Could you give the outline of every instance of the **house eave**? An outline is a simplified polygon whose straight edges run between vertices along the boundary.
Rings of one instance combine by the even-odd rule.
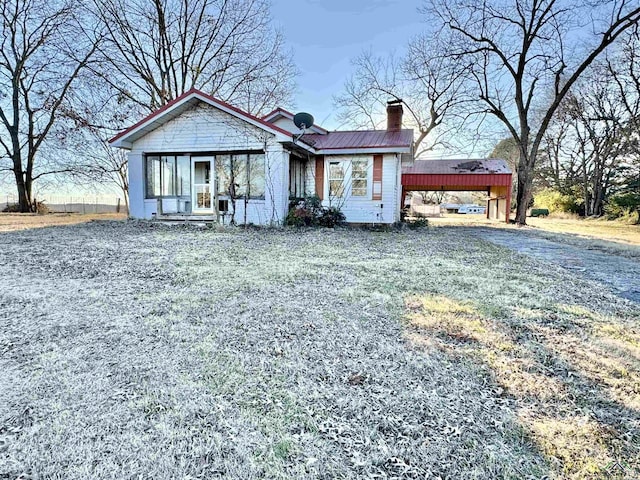
[[[329,148],[316,150],[318,154],[327,155],[335,155],[358,154],[373,154],[396,153],[400,154],[405,153],[411,153],[411,146],[406,147],[370,147],[348,148],[339,148],[333,149]]]

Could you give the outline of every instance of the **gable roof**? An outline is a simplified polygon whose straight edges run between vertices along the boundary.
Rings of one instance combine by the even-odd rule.
[[[171,120],[174,119],[199,102],[203,102],[277,136],[278,141],[289,144],[296,143],[300,147],[314,154],[381,153],[408,153],[412,152],[413,130],[405,130],[390,132],[386,130],[340,131],[329,132],[321,127],[314,125],[312,130],[320,133],[308,133],[299,138],[294,134],[266,120],[281,117],[292,119],[294,115],[280,107],[263,118],[259,118],[203,92],[196,89],[191,89],[108,140],[111,146],[130,149],[133,142]]]
[[[266,115],[261,118],[266,121],[271,123],[277,121],[278,118],[285,118],[293,121],[294,114],[281,107],[278,107]],[[327,130],[318,125],[314,123],[309,129],[316,133],[323,134],[329,133]]]
[[[301,137],[301,141],[324,153],[338,153],[343,150],[364,149],[362,150],[372,149],[397,152],[402,153],[410,153],[413,143],[413,130],[409,129],[404,129],[399,131],[375,130],[339,131],[330,132],[326,134],[306,134]]]
[[[290,139],[291,133],[277,126],[218,99],[214,97],[196,89],[191,89],[150,114],[138,122],[109,139],[109,144],[115,147],[130,148],[132,142],[143,136],[167,122],[175,118],[199,101],[215,107],[237,118],[244,120],[257,127],[274,134]]]

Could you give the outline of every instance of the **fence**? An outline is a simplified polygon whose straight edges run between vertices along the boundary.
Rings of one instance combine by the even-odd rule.
[[[125,203],[120,197],[113,195],[85,196],[58,196],[44,195],[37,197],[37,202],[43,202],[51,212],[80,213],[86,214],[105,213],[126,213]],[[0,211],[4,210],[6,206],[16,204],[18,200],[16,195],[5,194],[0,196]]]

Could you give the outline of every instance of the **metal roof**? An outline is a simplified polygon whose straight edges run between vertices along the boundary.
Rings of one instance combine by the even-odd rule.
[[[499,159],[456,159],[454,160],[416,160],[412,166],[407,166],[402,168],[402,173],[414,175],[419,174],[427,174],[431,175],[438,174],[510,174],[512,173],[505,160]]]
[[[302,141],[318,150],[332,150],[362,148],[388,148],[395,147],[410,148],[413,142],[413,130],[409,129],[404,129],[399,131],[375,130],[341,131],[336,131],[325,134],[306,134],[301,137]]]

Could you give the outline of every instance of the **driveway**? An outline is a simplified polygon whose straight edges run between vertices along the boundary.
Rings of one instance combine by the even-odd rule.
[[[530,231],[502,230],[490,228],[476,228],[470,229],[470,233],[494,244],[506,247],[512,250],[543,261],[555,264],[563,268],[607,286],[615,293],[624,298],[640,303],[640,262],[632,259],[599,250],[586,246],[582,247],[542,238]]]

